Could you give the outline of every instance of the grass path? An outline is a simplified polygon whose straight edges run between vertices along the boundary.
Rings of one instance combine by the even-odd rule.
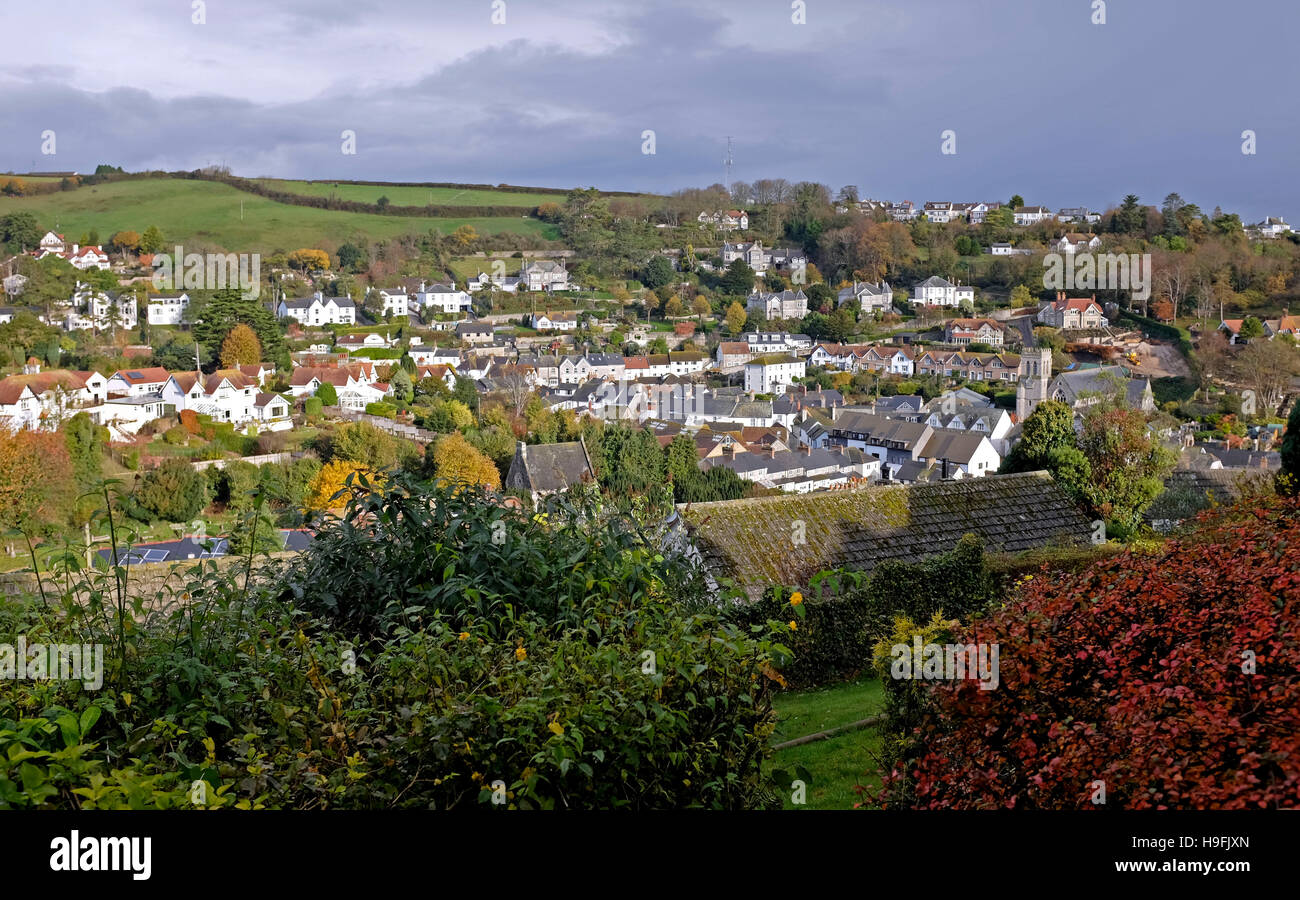
[[[801,766],[811,775],[805,806],[794,805],[787,791],[784,806],[788,809],[850,809],[859,798],[854,788],[858,783],[873,791],[879,788],[880,780],[875,771],[875,758],[880,746],[880,735],[874,728],[867,728],[775,752],[770,768],[791,771]],[[816,690],[778,694],[774,702],[778,715],[778,726],[772,738],[774,744],[857,721],[880,713],[883,708],[883,691],[879,681],[872,677],[864,677],[857,680]]]

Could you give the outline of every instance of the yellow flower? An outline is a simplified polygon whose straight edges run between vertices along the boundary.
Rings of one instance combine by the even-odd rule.
[[[788,623],[791,631],[797,631],[797,624],[793,619]]]
[[[461,632],[459,635],[459,640],[464,641],[469,639],[471,635],[467,632]]]
[[[548,729],[557,736],[562,736],[565,730],[563,726],[557,722],[552,722],[548,724]]]
[[[794,592],[790,599],[790,604],[793,606],[798,606],[802,604],[803,600],[802,594],[799,592]]]
[[[517,660],[522,661],[527,658],[527,652],[525,648],[521,646],[516,649],[515,653]]]

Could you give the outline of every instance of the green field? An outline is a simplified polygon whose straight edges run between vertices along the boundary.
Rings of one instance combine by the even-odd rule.
[[[95,229],[104,241],[119,230],[143,231],[151,225],[160,228],[168,242],[236,252],[268,252],[306,248],[332,249],[359,234],[374,241],[409,234],[424,234],[433,228],[445,234],[464,224],[472,225],[480,234],[517,233],[557,239],[558,230],[535,219],[518,217],[440,218],[385,216],[325,210],[279,203],[214,182],[165,178],[114,182],[32,197],[0,197],[0,216],[13,212],[33,211],[41,226],[73,236]]]
[[[485,190],[465,190],[453,188],[434,188],[352,184],[327,181],[313,181],[266,179],[254,179],[259,183],[273,189],[312,197],[336,197],[341,200],[374,204],[380,197],[387,197],[393,206],[451,205],[456,206],[517,206],[523,209],[530,209],[547,202],[564,203],[564,194],[537,193]]]

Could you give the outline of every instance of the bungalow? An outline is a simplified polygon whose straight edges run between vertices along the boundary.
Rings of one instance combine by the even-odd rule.
[[[338,338],[335,347],[350,353],[360,350],[383,349],[390,349],[398,345],[398,340],[389,338],[387,334],[382,335],[377,333],[349,333]]]
[[[529,318],[531,328],[540,331],[575,331],[578,326],[578,314],[574,312],[562,312],[552,313],[548,311],[543,313],[533,313]]]

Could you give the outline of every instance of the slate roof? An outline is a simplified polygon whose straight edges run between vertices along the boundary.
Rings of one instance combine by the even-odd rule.
[[[596,478],[583,441],[529,445],[519,444],[505,481],[505,487],[543,493],[561,491],[569,487]]]
[[[1275,472],[1264,469],[1175,469],[1166,480],[1164,488],[1143,514],[1144,521],[1159,531],[1170,531],[1183,521],[1214,504],[1230,504],[1247,492],[1269,486]]]
[[[990,552],[1015,552],[1047,546],[1087,543],[1091,537],[1090,523],[1046,471],[916,485],[875,486],[852,491],[757,498],[686,505],[681,510],[708,570],[716,577],[733,578],[754,594],[770,583],[804,586],[820,570],[839,567],[867,571],[886,559],[917,560],[950,550],[966,532],[980,535]],[[806,544],[792,543],[792,525],[802,520]]]

